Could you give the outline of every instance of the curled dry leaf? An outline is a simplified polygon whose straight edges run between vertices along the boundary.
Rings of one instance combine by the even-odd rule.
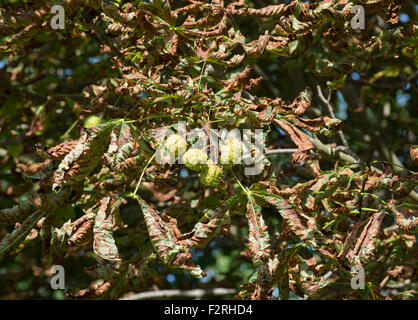
[[[410,156],[413,161],[417,166],[418,164],[418,146],[414,145],[413,144],[410,148]]]
[[[298,129],[294,126],[283,120],[275,119],[275,123],[279,125],[282,129],[288,133],[294,142],[298,147],[298,151],[292,154],[292,161],[295,163],[300,163],[306,160],[310,151],[314,148],[308,137],[305,135]]]
[[[93,248],[95,253],[104,259],[109,260],[118,260],[119,258],[118,249],[116,245],[115,241],[113,237],[113,217],[111,213],[112,212],[110,202],[110,197],[106,197],[101,200],[101,204],[97,212],[94,223],[93,231],[94,235],[94,239]]]
[[[162,218],[157,211],[137,196],[137,199],[144,215],[151,241],[155,250],[162,261],[171,267],[180,268],[187,270],[194,276],[200,278],[205,276],[205,274],[200,267],[195,265],[192,259],[189,248],[178,243],[178,231],[175,219],[167,221]]]

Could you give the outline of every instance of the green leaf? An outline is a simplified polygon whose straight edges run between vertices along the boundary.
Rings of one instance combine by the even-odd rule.
[[[299,40],[296,40],[289,43],[289,54],[293,55],[292,54],[297,50],[299,44]]]

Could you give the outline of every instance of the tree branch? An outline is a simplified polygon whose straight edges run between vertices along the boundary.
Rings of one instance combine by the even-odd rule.
[[[219,296],[236,295],[236,289],[224,288],[214,288],[212,289],[205,289],[183,290],[179,290],[175,289],[144,292],[139,293],[126,297],[119,299],[122,300],[142,300],[151,299],[174,298],[193,298],[198,299],[202,298],[206,296]]]
[[[330,104],[331,96],[331,92],[329,92],[327,100],[326,98],[325,98],[319,85],[317,85],[317,89],[319,97],[321,100],[327,107],[330,114],[331,118],[336,119],[336,117],[334,113],[332,105]],[[350,150],[351,150],[347,141],[346,140],[344,135],[341,129],[337,131],[344,146]]]
[[[358,80],[350,79],[352,82],[357,83],[364,85],[370,86],[370,87],[378,89],[398,89],[403,88],[406,84],[410,82],[412,86],[414,84],[413,80],[418,77],[418,70],[416,70],[416,71],[403,81],[396,81],[395,83],[391,84],[387,84],[371,83],[365,80]]]
[[[280,149],[272,149],[267,151],[267,154],[274,154],[289,153],[293,153],[297,151],[299,149],[295,148],[284,148]]]
[[[313,138],[309,137],[312,143],[317,150],[322,153],[333,159],[339,159],[346,162],[350,163],[354,165],[354,167],[359,167],[365,165],[361,161],[342,151],[341,147],[333,147],[324,144],[316,137]],[[408,193],[410,197],[418,203],[418,193],[412,190]],[[383,174],[383,172],[379,169],[374,166],[370,166],[371,169],[379,174]]]

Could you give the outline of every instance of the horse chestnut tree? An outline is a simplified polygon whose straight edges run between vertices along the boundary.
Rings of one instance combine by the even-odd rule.
[[[204,298],[210,298],[214,288],[225,288],[223,298],[262,299],[416,299],[418,207],[417,172],[417,41],[416,6],[412,0],[399,1],[377,0],[272,1],[240,0],[156,0],[152,1],[104,0],[87,1],[17,0],[0,3],[0,298],[116,299],[140,292],[177,289],[176,294],[201,287]],[[66,274],[65,291],[52,291],[48,280],[55,265],[62,265]],[[364,270],[364,289],[352,288],[353,268]],[[63,21],[50,9],[62,5]],[[198,129],[207,139],[192,135]],[[161,139],[161,130],[172,131]],[[166,148],[161,158],[157,151]],[[171,156],[173,161],[158,161]],[[351,23],[363,18],[365,23]]]

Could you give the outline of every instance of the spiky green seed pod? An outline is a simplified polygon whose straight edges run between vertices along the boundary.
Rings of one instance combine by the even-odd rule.
[[[206,152],[200,149],[189,149],[183,156],[183,161],[187,168],[192,170],[195,171],[200,171],[204,169],[207,165],[208,159]]]
[[[165,143],[165,146],[168,152],[175,154],[179,154],[178,153],[182,154],[186,152],[187,146],[187,142],[184,138],[177,134],[171,134],[167,139]]]
[[[220,148],[221,155],[220,156],[219,161],[221,165],[227,168],[231,168],[233,165],[238,163],[243,152],[243,145],[241,141],[235,138],[228,138]]]
[[[200,179],[201,183],[208,186],[215,187],[220,186],[220,183],[223,175],[223,171],[222,168],[217,165],[208,162],[208,166],[201,172]]]

